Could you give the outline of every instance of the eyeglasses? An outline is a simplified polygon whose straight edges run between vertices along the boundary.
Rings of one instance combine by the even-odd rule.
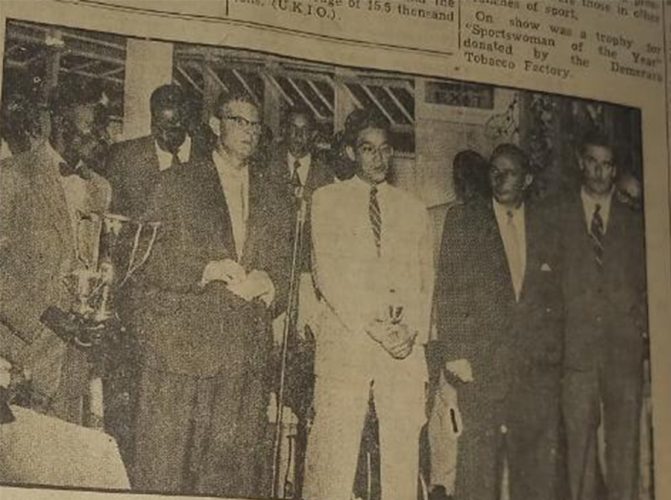
[[[226,120],[232,121],[238,128],[251,130],[252,132],[259,133],[262,128],[262,122],[258,121],[251,121],[241,116],[231,115],[233,116],[223,116],[222,118]]]
[[[387,144],[383,144],[378,147],[376,147],[368,143],[364,143],[360,145],[359,144],[358,149],[362,155],[371,156],[377,153],[381,156],[386,157],[392,156],[394,151],[393,147]]]

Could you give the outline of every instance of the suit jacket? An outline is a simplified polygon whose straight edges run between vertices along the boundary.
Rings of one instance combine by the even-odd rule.
[[[113,193],[112,204],[112,211],[136,219],[141,218],[151,204],[151,199],[165,172],[160,171],[154,136],[149,135],[143,137],[132,139],[115,144],[110,147],[105,168],[105,175],[111,184]],[[205,136],[205,128],[191,137],[191,149],[189,153],[190,160],[197,160],[206,157],[211,151],[211,145],[212,139]]]
[[[302,245],[302,256],[300,268],[301,272],[310,272],[311,258],[311,228],[310,219],[312,195],[319,188],[335,182],[335,177],[324,156],[313,153],[311,157],[311,163],[307,178],[303,188],[303,194],[307,203]],[[283,195],[291,208],[291,220],[294,225],[295,223],[299,205],[295,200],[294,187],[291,181],[292,166],[288,165],[287,150],[286,146],[280,146],[274,150],[271,160],[270,168],[275,181],[281,186]],[[292,231],[292,245],[294,236]]]
[[[577,193],[558,203],[556,209],[562,216],[562,249],[565,261],[571,265],[565,268],[563,284],[567,310],[565,350],[565,364],[568,369],[589,370],[605,363],[607,373],[640,372],[643,347],[642,333],[647,330],[645,262],[643,213],[623,203],[613,195],[608,223],[603,241],[603,269],[599,271],[595,262],[591,238],[588,232],[581,198]]]
[[[367,390],[366,382],[373,378],[392,384],[410,383],[415,389],[427,376],[423,347],[428,338],[433,280],[433,259],[429,218],[424,204],[401,190],[387,184],[380,185],[378,195],[382,220],[381,256],[377,255],[368,212],[370,186],[357,177],[321,188],[314,193],[312,210],[313,264],[317,285],[324,304],[321,324],[317,332],[315,371],[318,377],[323,374],[328,379],[343,378]],[[387,319],[389,305],[403,306],[404,320],[418,335],[415,348],[409,357],[401,361],[395,360],[365,332],[366,326],[376,318]]]
[[[557,230],[552,218],[547,212],[530,203],[525,204],[525,223],[527,254],[525,274],[519,300],[516,301],[505,251],[491,201],[482,201],[456,207],[448,213],[444,226],[438,267],[435,300],[438,342],[432,355],[434,367],[439,367],[447,360],[466,359],[471,363],[474,380],[472,389],[483,397],[503,398],[514,384],[525,384],[532,378],[537,378],[546,374],[557,380],[562,353],[562,328],[563,306],[560,282],[561,264],[557,250]]]
[[[225,368],[234,371],[242,368],[260,371],[267,367],[267,356],[273,340],[268,329],[271,314],[260,301],[246,302],[227,290],[221,283],[211,283],[203,289],[198,284],[208,261],[226,258],[237,259],[227,205],[215,166],[211,158],[166,171],[146,216],[162,223],[153,253],[134,281],[128,306],[129,320],[138,336],[146,362],[156,368],[172,372],[201,376],[215,375]],[[277,185],[270,181],[267,171],[258,165],[250,166],[249,204],[250,208],[246,239],[240,263],[249,271],[254,269],[267,271],[276,289],[275,305],[280,309],[285,302],[290,260],[288,208],[283,206]]]
[[[66,345],[54,334],[46,330],[38,319],[48,306],[55,305],[67,310],[72,298],[63,283],[63,277],[75,267],[75,236],[57,166],[49,153],[47,144],[37,149],[11,158],[0,166],[0,301],[0,347],[6,356],[33,370],[34,384],[47,395],[53,396],[59,383],[61,366],[66,355]],[[109,206],[111,194],[109,183],[93,172],[92,177],[84,183],[87,191],[86,209],[93,211],[105,211]],[[85,223],[80,234],[80,250],[92,257],[97,251],[97,227],[90,227]]]

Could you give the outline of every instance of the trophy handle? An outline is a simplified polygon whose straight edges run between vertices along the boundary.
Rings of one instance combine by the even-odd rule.
[[[99,214],[95,212],[89,212],[87,213],[80,210],[76,210],[77,222],[75,225],[75,258],[87,269],[91,269],[92,263],[82,255],[81,222],[89,220],[100,220],[101,218]]]
[[[152,231],[151,236],[146,249],[139,262],[135,262],[140,243],[141,234],[145,224],[140,222],[134,238],[133,245],[126,274],[120,283],[119,288],[123,286],[132,275],[141,267],[146,263],[153,249],[157,237],[160,224],[159,222],[151,222],[147,223]]]

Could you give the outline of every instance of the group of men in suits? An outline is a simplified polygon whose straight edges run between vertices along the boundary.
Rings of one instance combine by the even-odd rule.
[[[429,218],[423,204],[387,181],[394,155],[387,121],[368,110],[356,110],[346,120],[339,151],[355,175],[338,183],[328,163],[314,150],[315,126],[311,112],[292,110],[285,115],[283,144],[261,155],[262,119],[258,104],[246,94],[223,93],[215,104],[216,130],[193,127],[188,100],[179,86],[164,85],[150,97],[151,131],[148,136],[116,144],[108,153],[104,179],[86,167],[91,153],[92,100],[82,93],[66,93],[52,111],[51,138],[29,152],[13,157],[0,170],[0,328],[2,357],[30,370],[46,412],[75,423],[91,424],[97,416],[86,413],[91,367],[84,355],[39,323],[42,311],[54,303],[68,310],[69,294],[60,279],[98,250],[81,248],[81,214],[111,210],[139,221],[161,221],[151,256],[118,297],[119,314],[138,345],[126,405],[107,407],[105,428],[118,439],[135,490],[260,497],[269,495],[271,452],[267,410],[277,385],[275,354],[287,307],[293,256],[298,289],[297,336],[316,343],[314,365],[298,392],[315,394],[310,403],[287,395],[293,410],[313,422],[309,435],[304,427],[297,471],[305,498],[351,498],[363,425],[371,401],[379,421],[381,495],[385,499],[407,500],[417,495],[420,430],[426,419],[426,385],[452,384],[456,389],[461,420],[455,491],[456,499],[493,499],[499,496],[503,471],[508,470],[510,499],[560,499],[565,466],[571,500],[592,500],[604,482],[610,499],[633,500],[636,491],[638,438],[645,322],[645,260],[641,211],[623,204],[615,194],[616,165],[612,147],[599,135],[588,136],[577,152],[583,180],[579,192],[552,203],[536,203],[527,196],[534,177],[526,153],[510,143],[497,146],[486,165],[488,186],[448,213],[436,270]],[[601,478],[597,464],[596,429],[604,419],[607,477]],[[431,476],[432,498],[440,498],[441,478]],[[428,342],[432,314],[439,340]]]
[[[431,379],[455,385],[461,417],[454,496],[459,499],[499,499],[505,470],[510,499],[633,499],[637,497],[639,439],[644,341],[646,330],[645,265],[643,219],[639,208],[623,202],[614,189],[617,170],[613,147],[601,134],[588,133],[577,151],[582,181],[578,192],[566,193],[557,200],[534,202],[527,194],[534,177],[527,155],[515,145],[499,145],[489,160],[490,196],[474,198],[448,212],[443,233],[436,282],[435,306],[438,340],[430,351],[434,370],[444,372]],[[598,465],[597,431],[601,423],[605,437],[604,464]],[[441,478],[431,478],[438,492]]]

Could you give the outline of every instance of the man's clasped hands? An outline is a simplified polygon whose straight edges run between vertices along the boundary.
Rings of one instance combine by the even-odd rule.
[[[247,273],[241,265],[232,259],[221,259],[223,260],[211,261],[205,266],[201,280],[200,285],[204,287],[211,282],[218,281],[223,282],[230,291],[248,302],[258,298],[268,306],[271,304],[275,296],[275,288],[269,276],[265,271],[253,270]]]
[[[369,336],[380,344],[385,350],[389,354],[394,358],[400,360],[404,359],[410,355],[413,349],[418,332],[410,328],[407,324],[402,321],[402,317],[394,318],[381,315],[367,325],[366,330]]]

